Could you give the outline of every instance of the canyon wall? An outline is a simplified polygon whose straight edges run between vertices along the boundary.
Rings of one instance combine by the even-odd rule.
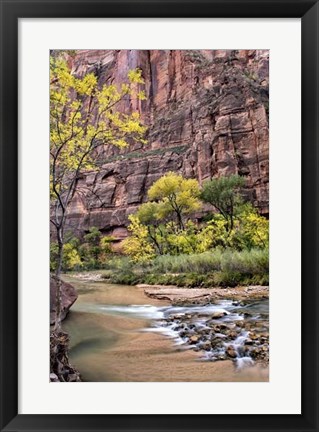
[[[124,150],[108,146],[104,150],[104,163],[100,171],[83,174],[78,185],[82,192],[76,195],[70,209],[68,223],[74,232],[82,233],[92,226],[97,226],[104,234],[112,235],[119,240],[126,236],[127,216],[134,211],[138,205],[147,199],[147,189],[163,174],[170,171],[181,173],[185,177],[197,178],[200,183],[208,179],[236,173],[246,178],[245,195],[258,209],[261,214],[268,215],[269,143],[268,113],[269,105],[269,52],[264,50],[151,50],[81,50],[69,58],[73,73],[79,77],[91,71],[97,75],[100,83],[121,83],[125,81],[129,70],[137,67],[141,69],[146,84],[141,87],[148,98],[144,101],[127,100],[121,103],[120,109],[124,111],[138,110],[144,123],[148,125],[147,144],[135,144]]]

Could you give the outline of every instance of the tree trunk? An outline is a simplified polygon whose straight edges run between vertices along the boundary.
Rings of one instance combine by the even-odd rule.
[[[61,278],[62,265],[63,255],[63,236],[62,227],[57,228],[58,246],[58,251],[57,266],[55,274],[57,283],[56,284],[56,312],[55,317],[54,332],[59,332],[61,329],[61,316],[62,308],[61,310],[62,302],[62,292],[61,287],[62,283]]]
[[[230,231],[232,231],[234,226],[233,216],[231,213],[230,218]]]
[[[152,235],[151,229],[149,225],[148,227],[148,233],[150,238],[154,244],[156,249],[157,249],[158,254],[161,255],[162,255],[162,251],[160,246],[158,242],[157,243],[156,234]]]
[[[180,229],[181,230],[183,231],[185,227],[184,226],[181,213],[180,211],[176,211],[177,216],[178,220],[178,222]]]
[[[233,198],[231,198],[230,213],[230,231],[234,230],[233,229],[234,223],[233,218],[234,220],[234,202]]]

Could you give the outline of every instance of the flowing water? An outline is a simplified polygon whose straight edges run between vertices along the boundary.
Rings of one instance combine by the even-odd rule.
[[[71,338],[70,361],[79,369],[85,381],[151,381],[155,382],[180,381],[268,381],[268,368],[262,367],[254,359],[252,354],[247,355],[247,349],[252,342],[250,338],[251,332],[246,330],[245,326],[257,326],[260,331],[268,331],[268,302],[264,301],[247,305],[225,300],[213,305],[181,307],[172,306],[167,302],[146,297],[142,288],[79,280],[71,277],[65,277],[78,289],[79,297],[63,324]],[[214,341],[208,347],[205,337],[210,339],[214,327]],[[258,341],[259,353],[267,343]]]

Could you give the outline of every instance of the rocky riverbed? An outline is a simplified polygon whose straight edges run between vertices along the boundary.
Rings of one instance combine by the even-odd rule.
[[[269,362],[269,306],[268,302],[269,288],[265,286],[255,286],[231,288],[191,289],[172,286],[160,286],[140,285],[148,297],[170,301],[173,307],[166,310],[163,314],[164,319],[156,324],[154,328],[164,328],[170,331],[177,343],[184,345],[200,353],[203,360],[215,361],[220,360],[233,360],[237,367],[241,368],[258,363],[266,367]]]
[[[223,360],[232,360],[238,368],[251,366],[257,363],[267,367],[269,360],[269,336],[268,301],[258,302],[249,302],[225,300],[212,304],[193,306],[169,307],[162,310],[163,318],[155,322],[153,331],[161,331],[174,338],[176,344],[182,345],[199,353],[202,360],[214,361]]]

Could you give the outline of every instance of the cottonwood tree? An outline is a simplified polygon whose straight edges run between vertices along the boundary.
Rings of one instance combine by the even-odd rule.
[[[244,178],[238,175],[227,176],[213,179],[204,183],[201,194],[202,200],[214,206],[224,218],[227,224],[226,227],[227,231],[233,230],[234,224],[234,217],[237,211],[243,202],[242,198],[239,192],[241,187],[245,186],[245,182]]]
[[[56,56],[51,56],[50,63],[50,181],[51,215],[50,221],[55,230],[58,245],[56,269],[55,274],[57,282],[55,332],[61,329],[61,276],[64,242],[64,232],[70,204],[77,191],[77,185],[79,177],[83,172],[98,169],[98,162],[103,156],[102,146],[111,145],[121,148],[128,146],[129,142],[134,141],[145,142],[143,138],[146,128],[141,124],[139,114],[135,111],[128,114],[119,111],[118,104],[124,99],[145,99],[145,93],[139,90],[144,83],[141,69],[129,70],[127,81],[119,86],[113,85],[99,85],[96,73],[89,73],[82,77],[77,77],[72,74],[66,60],[66,53]]]
[[[185,230],[184,215],[192,213],[200,209],[201,205],[199,198],[200,193],[198,181],[195,179],[186,179],[181,175],[171,172],[169,172],[154,183],[150,188],[148,192],[148,196],[150,200],[160,203],[161,207],[161,214],[163,218],[170,214],[175,215],[180,230]]]
[[[135,215],[143,225],[147,227],[148,235],[154,246],[158,254],[163,254],[163,248],[161,243],[158,238],[158,231],[160,231],[160,226],[163,221],[163,209],[165,213],[165,211],[162,207],[161,203],[154,202],[148,201],[150,202],[142,203]]]
[[[129,216],[130,224],[128,228],[131,235],[124,240],[123,245],[123,249],[126,254],[130,255],[133,261],[140,262],[146,262],[152,259],[157,254],[167,253],[171,248],[169,237],[175,236],[174,238],[178,240],[180,236],[186,236],[185,229],[190,227],[185,225],[185,216],[201,208],[201,203],[198,198],[200,194],[199,185],[196,179],[186,179],[181,175],[171,172],[169,172],[155,182],[148,191],[148,197],[150,201],[142,204],[139,208],[136,213]]]

